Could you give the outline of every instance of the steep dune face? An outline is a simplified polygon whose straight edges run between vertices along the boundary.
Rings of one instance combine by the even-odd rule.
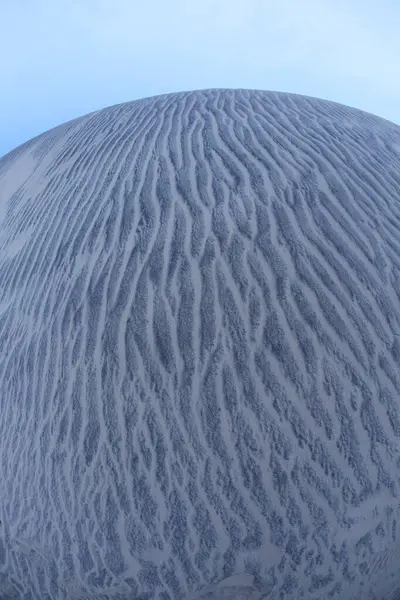
[[[205,598],[252,589],[254,599],[266,592],[272,598],[388,598],[400,585],[400,127],[353,109],[304,97],[254,91],[213,90],[157,97],[102,110],[45,133],[0,159],[0,597],[37,599],[122,598],[174,600],[193,596],[204,587]],[[217,581],[247,573],[232,581],[218,590]]]

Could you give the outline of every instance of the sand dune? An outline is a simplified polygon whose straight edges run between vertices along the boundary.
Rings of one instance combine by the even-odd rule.
[[[0,161],[0,598],[33,600],[94,599],[177,600],[202,597],[279,598],[387,599],[400,591],[400,128],[376,117],[340,105],[299,96],[257,91],[214,90],[163,96],[111,107],[63,125],[21,146]]]

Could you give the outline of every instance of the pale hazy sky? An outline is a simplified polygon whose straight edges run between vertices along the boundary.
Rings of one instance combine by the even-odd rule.
[[[109,105],[161,93],[216,87],[251,88],[292,92],[329,99],[360,108],[400,123],[400,0],[0,0],[0,156],[35,135],[73,118]]]

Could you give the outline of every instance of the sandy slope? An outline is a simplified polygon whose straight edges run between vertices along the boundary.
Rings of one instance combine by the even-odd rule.
[[[61,126],[23,145],[0,161],[0,598],[48,599],[119,598],[178,600],[203,592],[222,597],[213,584],[234,575],[248,574],[236,582],[236,591],[252,588],[254,600],[266,592],[270,598],[390,598],[399,587],[400,429],[400,127],[341,105],[297,96],[254,91],[212,90],[159,97],[112,107]]]

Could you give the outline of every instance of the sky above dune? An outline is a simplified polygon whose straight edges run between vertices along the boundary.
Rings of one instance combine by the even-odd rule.
[[[400,3],[395,0],[238,0],[14,0],[1,2],[0,37],[0,156],[39,133],[73,118],[113,104],[162,93],[207,88],[250,88],[291,92],[333,100],[371,112],[400,124]]]

